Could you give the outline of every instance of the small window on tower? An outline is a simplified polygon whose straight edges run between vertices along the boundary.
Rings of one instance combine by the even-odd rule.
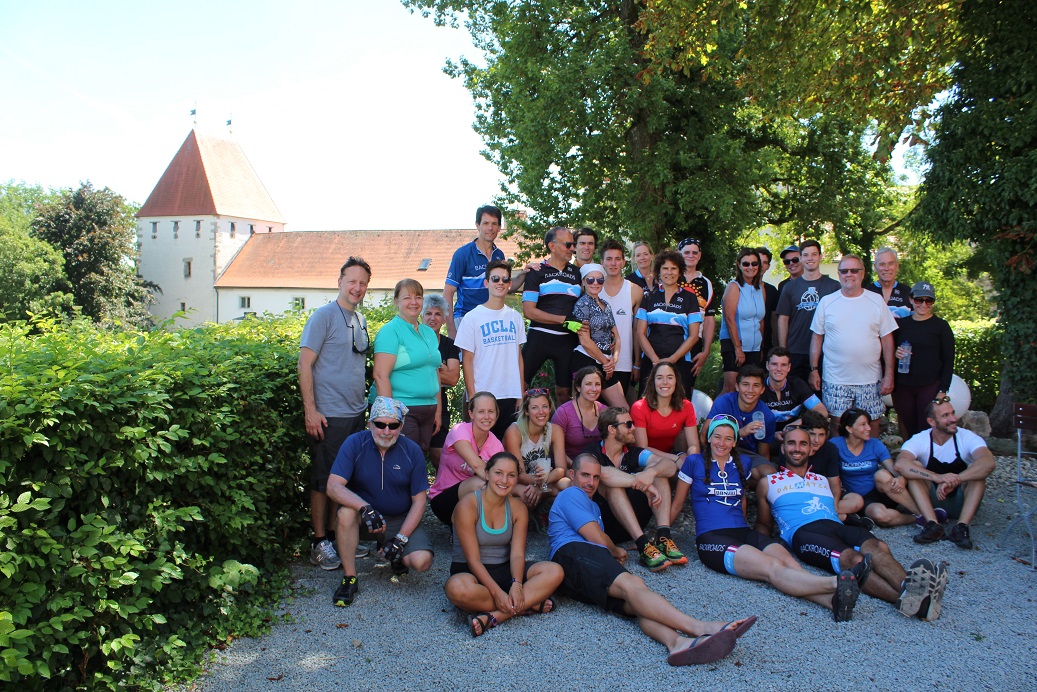
[[[201,233],[202,221],[200,220],[195,220],[195,232],[196,238],[200,238]]]
[[[432,258],[425,258],[421,260],[417,271],[427,271],[432,261]]]
[[[230,222],[230,237],[234,238],[236,235],[236,223],[234,222]]]
[[[184,277],[189,279],[192,275],[192,259],[183,259],[183,265]]]

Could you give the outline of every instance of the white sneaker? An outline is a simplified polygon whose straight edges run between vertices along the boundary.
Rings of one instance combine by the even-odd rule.
[[[333,545],[330,540],[324,539],[317,544],[311,551],[310,560],[312,564],[329,571],[337,569],[341,566],[341,561]]]

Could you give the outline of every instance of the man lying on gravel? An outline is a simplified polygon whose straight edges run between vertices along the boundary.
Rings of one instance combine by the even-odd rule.
[[[679,611],[660,595],[649,589],[641,578],[630,573],[623,567],[628,552],[617,547],[605,533],[600,510],[593,500],[601,478],[601,466],[592,453],[582,453],[575,458],[568,473],[573,485],[559,493],[550,512],[549,535],[551,559],[562,566],[565,572],[563,591],[577,600],[602,607],[606,610],[637,618],[643,632],[666,647],[669,652],[668,662],[672,666],[709,663],[722,659],[732,651],[738,638],[756,622],[756,616],[728,623],[700,621]]]
[[[761,480],[757,490],[759,531],[770,536],[776,521],[782,537],[803,562],[836,574],[852,568],[863,560],[872,562],[872,573],[862,575],[857,581],[862,592],[896,605],[898,611],[908,617],[916,616],[923,620],[934,620],[939,617],[947,579],[946,567],[925,559],[916,560],[908,571],[893,557],[887,544],[863,528],[845,525],[839,520],[831,490],[825,477],[808,471],[809,435],[805,430],[787,428],[783,445],[786,468]]]
[[[404,574],[410,569],[420,572],[430,569],[433,558],[432,545],[421,523],[425,509],[428,483],[425,459],[418,444],[400,435],[407,408],[393,398],[378,396],[372,406],[368,428],[350,436],[342,446],[331,470],[327,485],[328,496],[340,506],[337,515],[337,540],[344,576],[333,597],[334,605],[342,607],[351,605],[359,589],[355,564],[356,549],[360,539],[377,540],[382,557],[390,563],[395,574]]]

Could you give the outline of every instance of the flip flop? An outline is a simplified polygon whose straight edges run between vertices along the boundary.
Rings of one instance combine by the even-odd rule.
[[[543,601],[536,605],[525,610],[521,615],[528,616],[538,614],[549,613],[555,611],[558,607],[557,602],[553,600],[553,598],[548,597]],[[545,609],[546,604],[550,604],[550,609],[546,610]]]
[[[735,648],[736,638],[733,630],[722,630],[714,635],[703,635],[696,638],[688,648],[673,652],[668,657],[668,663],[672,666],[679,666],[705,664],[717,661],[727,656]]]
[[[490,612],[481,612],[474,615],[470,620],[470,630],[473,638],[480,636],[490,629],[494,628],[498,623],[495,617]],[[481,631],[476,632],[476,626],[477,622]]]
[[[731,626],[736,624],[734,620],[723,627],[721,631],[728,630],[734,632],[736,639],[741,637],[751,629],[758,619],[758,616],[754,615],[745,619],[739,624],[733,627]]]

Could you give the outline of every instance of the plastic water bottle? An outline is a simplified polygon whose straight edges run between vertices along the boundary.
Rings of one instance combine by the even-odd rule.
[[[759,422],[765,425],[754,432],[754,437],[758,440],[762,440],[766,437],[765,420],[765,414],[761,411],[758,410],[753,412],[752,419],[755,422]]]
[[[901,345],[905,351],[905,355],[898,360],[898,373],[908,373],[910,369],[911,356],[912,352],[910,342],[904,341]]]

